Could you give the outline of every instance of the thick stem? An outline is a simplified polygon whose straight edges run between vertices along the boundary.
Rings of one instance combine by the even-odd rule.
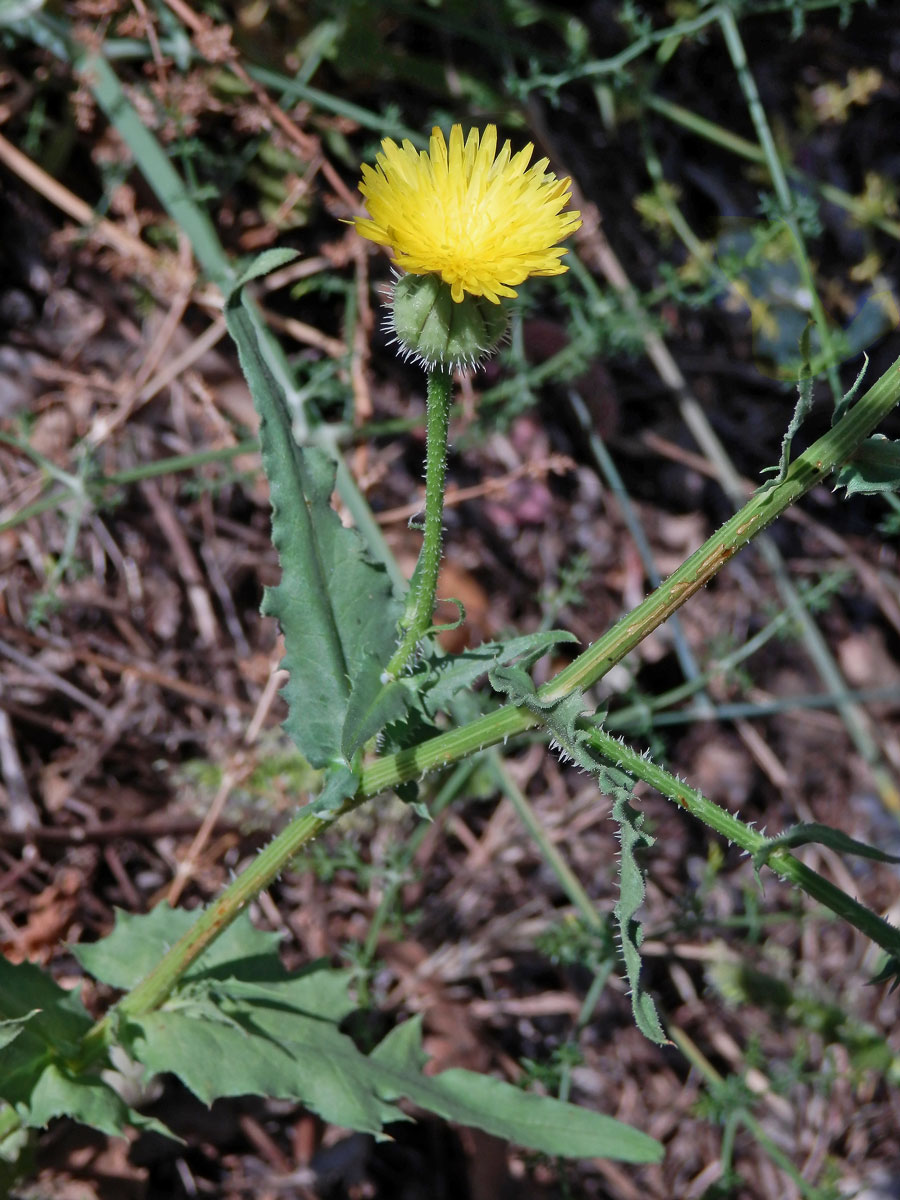
[[[385,670],[385,675],[394,680],[400,675],[415,651],[417,645],[431,628],[442,548],[444,495],[452,381],[450,373],[440,368],[431,368],[428,373],[427,389],[425,514],[423,546],[411,583],[406,609],[400,623],[401,641]]]

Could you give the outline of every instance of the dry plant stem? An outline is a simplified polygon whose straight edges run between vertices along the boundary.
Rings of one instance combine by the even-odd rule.
[[[896,361],[839,422],[793,463],[782,481],[762,487],[745,506],[642,603],[539,691],[545,704],[592,685],[709,580],[741,548],[809,490],[845,462],[900,401],[900,360]],[[87,1036],[84,1055],[89,1059],[100,1053],[113,1036],[114,1018],[136,1017],[161,1005],[185,971],[261,890],[269,886],[300,851],[332,822],[301,812],[291,823],[199,918],[142,982]],[[459,760],[540,723],[531,711],[508,705],[468,725],[372,763],[363,769],[360,788],[330,820],[345,815],[378,793],[435,768]],[[857,924],[859,917],[854,903],[783,850],[775,850],[767,865],[834,909],[841,895],[839,911]],[[703,820],[750,853],[761,849],[761,835],[707,800]],[[872,926],[875,914],[867,914],[868,927],[879,945],[885,944],[884,930]],[[635,754],[635,769],[642,779],[651,765]]]
[[[422,549],[410,587],[406,610],[400,622],[402,638],[384,673],[393,680],[400,675],[415,652],[416,647],[432,626],[437,582],[441,558],[443,527],[443,514],[452,378],[449,371],[438,368],[429,369],[427,383],[426,449],[426,483],[424,533]]]

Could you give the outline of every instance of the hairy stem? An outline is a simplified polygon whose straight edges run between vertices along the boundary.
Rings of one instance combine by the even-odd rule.
[[[425,519],[423,545],[411,583],[406,610],[400,622],[402,637],[399,645],[386,668],[385,675],[393,680],[400,675],[414,653],[417,645],[431,628],[435,603],[435,596],[442,551],[444,494],[452,380],[450,374],[440,368],[433,368],[428,371],[427,392]]]
[[[752,856],[764,851],[768,838],[667,771],[600,728],[586,730],[587,741],[593,750],[609,763],[648,783],[656,790],[712,829]],[[785,849],[775,849],[765,857],[765,865],[779,876],[797,885],[811,897],[845,920],[894,958],[900,958],[900,931],[797,859]]]

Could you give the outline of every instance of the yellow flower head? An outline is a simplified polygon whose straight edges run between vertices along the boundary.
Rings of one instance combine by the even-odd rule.
[[[570,179],[559,180],[547,170],[547,158],[529,166],[534,147],[530,144],[513,156],[508,140],[497,154],[497,127],[489,124],[482,135],[472,128],[464,142],[461,125],[452,126],[448,146],[439,127],[433,129],[428,152],[418,152],[408,139],[399,146],[391,139],[384,139],[375,169],[364,163],[360,188],[371,216],[353,221],[360,235],[392,249],[397,265],[413,275],[438,274],[450,288],[453,301],[461,303],[466,292],[498,304],[501,297],[516,296],[513,287],[531,276],[559,275],[568,269],[559,260],[567,251],[556,244],[581,227],[580,213],[561,211],[571,198]]]

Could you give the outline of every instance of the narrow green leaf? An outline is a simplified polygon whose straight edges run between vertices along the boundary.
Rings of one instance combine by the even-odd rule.
[[[166,151],[146,125],[125,93],[114,71],[102,53],[94,48],[87,50],[73,40],[68,42],[67,49],[85,86],[91,90],[104,113],[126,143],[139,168],[178,228],[188,236],[197,259],[211,278],[225,288],[233,277],[233,270],[224,252],[209,214],[195,202],[188,188],[175,169]]]
[[[296,260],[300,256],[298,251],[287,248],[273,248],[263,252],[254,258],[250,264],[239,274],[233,286],[238,289],[250,282],[273,272]]]
[[[497,1136],[546,1154],[577,1158],[598,1157],[638,1163],[661,1162],[663,1148],[655,1139],[611,1117],[549,1097],[527,1093],[502,1080],[461,1069],[451,1069],[428,1077],[421,1073],[426,1057],[422,1051],[420,1021],[414,1017],[400,1025],[373,1050],[371,1060],[397,1074],[396,1091],[387,1091],[386,1098],[405,1096],[421,1107],[457,1123],[474,1126]]]
[[[641,967],[640,946],[643,939],[643,930],[636,916],[644,900],[645,890],[643,872],[636,858],[636,851],[643,846],[651,846],[655,840],[643,829],[645,817],[629,804],[630,780],[628,789],[613,782],[612,792],[614,799],[611,816],[618,823],[621,846],[620,867],[620,895],[613,911],[621,938],[621,951],[631,991],[632,1009],[637,1026],[646,1037],[657,1044],[666,1044],[668,1040],[663,1030],[652,997],[643,989],[640,977]]]
[[[357,531],[344,527],[329,503],[335,480],[335,464],[322,450],[298,447],[280,388],[260,350],[255,317],[236,288],[226,304],[226,320],[261,419],[260,438],[264,468],[271,484],[272,535],[282,566],[282,581],[267,592],[263,612],[279,619],[287,646],[283,665],[290,674],[284,693],[291,714],[284,726],[306,758],[314,767],[324,767],[345,758],[343,731],[352,693],[355,697],[355,712],[366,710],[381,688],[381,673],[393,649],[399,608],[384,567],[370,561]]]
[[[790,849],[810,843],[821,844],[838,852],[871,859],[876,861],[896,863],[900,862],[900,856],[892,855],[849,836],[841,831],[820,823],[801,823],[768,840],[753,856],[754,867],[758,870],[765,865],[772,852],[778,849]]]

